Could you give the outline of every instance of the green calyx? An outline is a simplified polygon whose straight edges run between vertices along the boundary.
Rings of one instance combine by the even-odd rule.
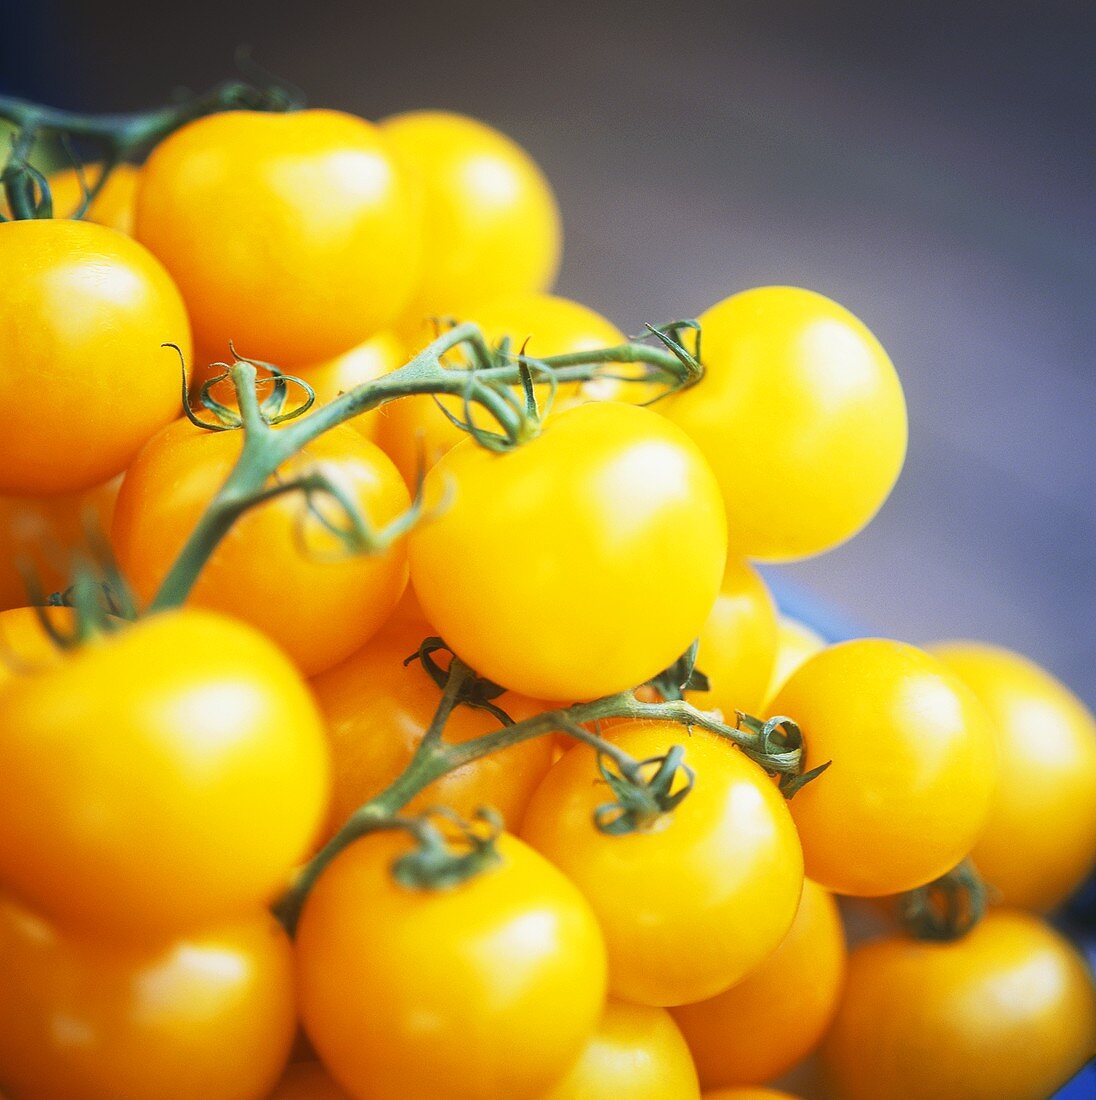
[[[399,818],[394,824],[409,831],[416,840],[416,848],[395,860],[392,868],[393,878],[402,885],[413,890],[441,890],[453,888],[498,864],[501,858],[497,850],[497,839],[503,828],[502,818],[492,809],[481,808],[470,823],[446,808],[435,808],[416,818]]]
[[[951,871],[930,883],[898,896],[898,916],[903,927],[914,938],[931,941],[946,942],[962,938],[984,917],[988,903],[988,889],[970,860],[966,859]]]
[[[695,779],[695,771],[683,763],[684,747],[675,744],[662,755],[639,761],[622,761],[615,755],[611,758],[603,751],[598,753],[597,764],[599,773],[614,795],[614,799],[598,806],[594,812],[594,823],[600,832],[615,836],[649,830],[661,816],[674,810],[691,792]]]

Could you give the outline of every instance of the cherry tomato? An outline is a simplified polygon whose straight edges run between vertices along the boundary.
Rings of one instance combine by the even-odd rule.
[[[191,314],[197,344],[206,349],[223,349],[231,339],[242,353],[286,367],[317,362],[352,348],[391,323],[408,303],[419,262],[417,227],[409,189],[393,159],[388,141],[373,124],[338,111],[311,110],[286,113],[235,111],[207,116],[182,127],[157,146],[142,170],[136,205],[136,236],[160,258],[177,281]]]
[[[824,1069],[837,1094],[846,1100],[1027,1100],[1045,1100],[1096,1052],[1096,994],[1083,961],[1061,936],[1037,918],[1020,912],[993,911],[963,939],[952,942],[920,942],[897,936],[861,945],[850,955],[847,985],[835,1022],[822,1048]]]
[[[0,1086],[19,1100],[211,1100],[261,1100],[269,1094],[289,1053],[295,1027],[292,952],[284,932],[268,914],[257,912],[155,944],[122,947],[57,929],[5,897],[0,899]]]
[[[82,217],[88,221],[109,227],[127,235],[132,235],[134,207],[139,168],[135,165],[122,163],[116,166]],[[83,207],[85,196],[84,187],[76,170],[70,167],[51,173],[48,178],[54,218],[71,218]],[[83,167],[84,184],[91,188],[97,183],[102,170],[102,164],[90,164]],[[0,193],[0,213],[8,217],[9,210],[5,197]]]
[[[816,293],[792,287],[761,287],[732,296],[701,314],[701,357],[706,373],[701,383],[666,399],[658,407],[692,437],[709,460],[723,489],[732,549],[742,556],[774,561],[801,558],[828,550],[854,535],[872,518],[892,489],[904,460],[907,436],[906,410],[901,385],[886,352],[868,329],[842,306]]]
[[[701,1100],[798,1100],[798,1098],[787,1092],[761,1087],[729,1087],[704,1092]]]
[[[190,339],[187,317],[180,295],[162,265],[141,245],[117,232],[85,221],[48,220],[4,222],[0,231],[0,409],[0,493],[31,496],[75,492],[101,484],[122,471],[151,434],[178,415],[180,408],[180,375],[177,355],[159,345],[173,341],[189,356]]]
[[[599,780],[594,751],[586,745],[575,746],[555,764],[532,798],[522,828],[522,836],[563,870],[585,894],[601,921],[610,959],[610,989],[615,996],[641,1004],[680,1005],[712,996],[738,981],[776,949],[794,919],[803,880],[801,850],[785,801],[763,771],[729,744],[698,730],[690,734],[674,723],[645,721],[618,725],[605,732],[614,743],[640,761],[664,754],[674,744],[685,747],[684,763],[695,771],[695,787],[672,812],[660,816],[649,829],[624,835],[606,835],[594,825],[594,809],[612,799],[609,788]]]
[[[379,629],[399,599],[407,580],[406,550],[402,539],[378,555],[349,555],[317,517],[308,515],[308,502],[298,493],[283,495],[241,516],[210,558],[191,594],[190,603],[229,614],[255,625],[286,650],[306,675],[317,673],[350,655]],[[151,440],[128,470],[120,491],[111,538],[120,564],[141,601],[151,600],[202,514],[233,468],[244,442],[241,431],[211,432],[180,419]],[[366,520],[380,528],[410,507],[410,498],[395,468],[381,450],[344,425],[325,433],[279,470],[282,479],[317,468],[354,500]],[[314,501],[331,522],[347,526],[342,510],[327,498]]]
[[[0,802],[0,878],[11,891],[59,922],[118,937],[182,929],[261,905],[274,897],[313,841],[326,809],[328,765],[324,731],[312,700],[290,664],[271,643],[249,627],[207,612],[179,611],[157,615],[92,642],[34,674],[12,678],[0,694],[0,770],[4,777],[4,797]]]
[[[736,710],[753,715],[758,713],[764,700],[775,657],[777,637],[776,608],[768,589],[759,574],[745,562],[729,557],[720,591],[713,608],[699,635],[697,666],[709,679],[711,691],[686,692],[687,701],[702,710],[718,709],[733,723]]]
[[[20,570],[20,563],[26,564],[33,571],[44,596],[65,589],[71,582],[71,557],[78,551],[87,549],[86,524],[90,523],[101,532],[108,532],[120,481],[116,479],[104,485],[83,493],[43,497],[0,497],[0,609],[20,607],[26,604],[28,596],[25,580]]]
[[[787,616],[777,615],[777,642],[775,659],[768,689],[765,694],[765,700],[772,700],[794,671],[810,657],[825,647],[825,641],[819,634],[805,624]],[[767,702],[763,710],[769,711]]]
[[[551,417],[537,438],[506,454],[493,454],[469,438],[450,451],[427,477],[426,502],[439,500],[448,483],[455,495],[447,511],[411,532],[410,559],[416,592],[426,615],[457,653],[480,674],[517,692],[542,699],[587,699],[634,687],[667,667],[685,651],[701,629],[718,593],[726,552],[724,521],[716,484],[698,452],[676,428],[650,410],[612,402],[594,402]]]
[[[327,722],[333,767],[333,791],[328,831],[335,832],[360,805],[380,792],[402,773],[432,719],[442,694],[419,662],[403,663],[432,631],[424,623],[385,628],[356,654],[313,681],[314,692]],[[499,811],[508,827],[516,828],[530,796],[552,762],[552,738],[542,737],[520,743],[463,766],[430,785],[407,806],[411,812],[442,804],[469,818],[480,808],[488,805]],[[458,705],[445,726],[444,737],[447,742],[463,742],[498,729],[502,723],[486,711]],[[493,701],[517,722],[551,708],[548,704],[507,693]]]
[[[575,886],[524,844],[505,833],[498,839],[499,864],[454,887],[436,890],[411,890],[392,879],[391,863],[412,846],[406,835],[373,833],[347,847],[326,869],[306,902],[296,937],[301,1019],[322,1060],[341,1085],[361,1100],[397,1096],[404,1100],[517,1100],[538,1096],[573,1063],[598,1024],[605,997],[605,955],[596,920]]]
[[[829,893],[808,879],[804,881],[803,892],[794,922],[777,950],[746,978],[715,998],[673,1009],[673,1015],[690,1048],[703,1086],[759,1084],[782,1076],[814,1049],[824,1034],[836,1010],[843,982],[846,963],[845,937],[836,903]]]
[[[663,1009],[610,1000],[598,1027],[575,1064],[563,1079],[542,1096],[541,1100],[698,1100],[700,1095],[696,1072],[687,1046],[669,1014]]]
[[[798,792],[789,804],[803,843],[807,875],[833,891],[862,896],[894,894],[920,886],[946,873],[968,855],[985,823],[996,779],[996,752],[986,713],[974,695],[936,659],[910,645],[878,639],[862,639],[833,646],[808,659],[779,691],[768,710],[795,718],[805,737],[807,770],[832,760],[829,770]]]
[[[423,321],[433,316],[464,315],[483,303],[506,294],[546,290],[555,279],[561,251],[560,215],[548,182],[527,153],[503,134],[474,119],[441,111],[417,111],[392,116],[379,124],[409,174],[414,187],[425,257],[416,290],[404,309],[403,332],[408,336],[421,336]]]
[[[471,314],[460,318],[478,323],[488,344],[495,347],[504,337],[510,337],[513,353],[520,352],[524,343],[529,356],[545,357],[617,345],[625,341],[624,335],[606,319],[584,305],[563,298],[541,293],[513,294],[481,305]],[[424,462],[427,469],[468,434],[450,422],[431,395],[405,397],[384,407],[379,439],[386,452],[393,458],[409,486],[413,486]],[[552,407],[559,408],[582,395],[580,383],[558,387]],[[464,416],[463,402],[459,398],[441,397],[442,406],[455,415]],[[473,408],[473,422],[489,429],[496,427],[489,413]],[[536,387],[543,408],[549,395],[549,386]],[[451,357],[462,366],[468,362],[468,353],[460,352]],[[600,380],[586,384],[598,395],[605,386]],[[426,343],[433,333],[424,331],[417,343]]]
[[[989,714],[999,753],[1000,773],[985,829],[971,853],[977,867],[1004,905],[1047,911],[1061,902],[1083,881],[1096,858],[1096,721],[1083,704],[1059,681],[1023,657],[1007,650],[972,642],[957,642],[934,647],[933,652],[976,693]]]
[[[51,638],[42,623],[42,615],[46,616],[57,629],[66,633],[72,630],[74,620],[70,609],[59,607],[38,608],[22,607],[0,611],[0,686],[5,685],[10,679],[33,673],[61,662],[64,652]]]
[[[303,1062],[289,1066],[274,1092],[270,1095],[269,1100],[351,1100],[350,1094],[346,1093],[329,1075],[319,1062]]]

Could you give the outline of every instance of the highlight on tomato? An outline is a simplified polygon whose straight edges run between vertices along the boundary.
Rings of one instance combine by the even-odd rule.
[[[279,113],[239,110],[208,116],[189,123],[158,144],[142,169],[136,199],[136,234],[172,274],[186,301],[198,346],[212,350],[226,348],[230,339],[259,359],[285,367],[314,363],[343,353],[392,324],[408,304],[420,262],[413,198],[387,138],[374,124],[339,111],[307,110]]]
[[[288,653],[306,676],[317,673],[352,654],[379,629],[403,593],[408,573],[405,541],[400,538],[378,554],[350,553],[327,523],[346,530],[348,521],[343,509],[325,494],[315,494],[310,501],[300,491],[267,501],[240,517],[203,568],[187,603],[227,614],[256,626]],[[208,431],[181,419],[155,435],[129,468],[123,481],[113,519],[112,544],[123,571],[143,605],[152,600],[198,522],[237,461],[243,444],[243,431]],[[375,531],[407,512],[411,498],[393,465],[378,447],[344,424],[324,433],[278,470],[282,481],[306,474],[321,474],[345,494]]]
[[[700,383],[669,397],[657,406],[695,441],[711,464],[723,491],[732,551],[743,556],[772,562],[803,558],[832,548],[856,534],[877,512],[894,486],[906,455],[907,425],[904,395],[892,363],[874,335],[848,310],[820,294],[799,288],[774,286],[752,289],[724,299],[700,315],[700,358],[706,371]]]
[[[681,432],[651,410],[614,402],[593,402],[548,418],[538,437],[514,450],[496,455],[469,438],[450,451],[428,475],[424,492],[428,507],[451,489],[449,507],[410,533],[410,562],[414,586],[427,618],[461,658],[483,676],[516,692],[542,699],[588,699],[632,688],[667,668],[692,644],[712,608],[721,582],[726,554],[725,525],[716,482],[698,451]]]
[[[707,1090],[719,1086],[762,1084],[779,1078],[793,1068],[819,1044],[836,1011],[845,975],[846,949],[842,921],[833,895],[807,878],[793,924],[774,952],[740,982],[712,998],[670,1010],[691,1051],[702,1084]]]
[[[1065,685],[1026,658],[1003,648],[972,642],[951,642],[932,647],[932,652],[975,693],[988,712],[998,751],[999,776],[986,825],[971,854],[980,874],[991,886],[995,899],[1005,905],[1046,912],[1065,900],[1083,881],[1096,861],[1096,719]]]
[[[541,1096],[538,1100],[587,1100],[592,1097],[618,1097],[624,1100],[701,1100],[697,1074],[688,1047],[667,1010],[609,999],[596,1030],[565,1077]]]
[[[554,863],[583,891],[600,920],[609,954],[610,989],[614,996],[631,1002],[660,1006],[680,1005],[710,997],[741,980],[775,950],[793,922],[803,883],[802,853],[784,798],[763,771],[732,745],[696,728],[689,735],[673,722],[635,721],[611,726],[604,736],[639,762],[662,756],[674,745],[684,746],[683,766],[693,772],[693,787],[677,806],[624,836],[605,833],[594,821],[599,807],[611,800],[609,786],[601,782],[595,750],[576,744],[556,763],[533,795],[521,831],[522,837]],[[676,790],[689,774],[678,768]]]
[[[313,843],[327,808],[328,758],[322,724],[309,693],[286,657],[267,639],[245,625],[204,611],[163,612],[86,643],[37,670],[12,677],[0,693],[0,758],[5,794],[0,803],[0,879],[7,890],[51,920],[110,940],[164,935],[256,909],[276,897]]]
[[[404,771],[432,720],[442,693],[419,660],[406,661],[433,632],[427,623],[413,619],[406,623],[389,623],[358,652],[312,681],[312,688],[325,719],[332,760],[332,793],[327,832],[334,833],[359,806],[382,791]],[[517,828],[530,797],[552,762],[552,739],[532,738],[463,765],[426,787],[404,809],[416,813],[441,804],[469,819],[482,807],[489,806],[498,812],[507,828]],[[447,743],[460,743],[499,729],[501,720],[485,710],[459,704],[446,724],[443,735]],[[519,721],[549,709],[550,704],[506,692],[492,701],[512,720]]]
[[[580,303],[546,293],[523,292],[484,302],[468,314],[455,315],[454,320],[476,322],[489,347],[496,347],[507,337],[514,356],[524,348],[529,356],[541,358],[624,344],[626,337],[610,321]],[[430,469],[441,457],[468,434],[452,423],[442,410],[462,418],[466,415],[461,399],[454,397],[411,396],[386,405],[380,423],[379,442],[396,464],[408,485],[413,487],[423,468]],[[608,379],[559,386],[550,406],[558,410],[589,397],[610,398],[622,395],[628,383],[615,383]],[[473,421],[489,430],[494,426],[488,413],[473,409]],[[534,387],[542,406],[548,406],[550,387],[544,383]],[[462,366],[468,366],[468,353],[449,357]]]
[[[190,331],[182,297],[164,267],[146,248],[118,232],[90,222],[59,219],[0,223],[0,334],[0,412],[0,495],[37,496],[80,492],[98,486],[122,472],[148,438],[180,413],[181,375],[177,356],[160,345],[172,341],[189,357]]]
[[[407,172],[412,189],[425,259],[410,299],[405,303],[400,331],[413,345],[420,346],[429,340],[432,331],[424,326],[433,317],[460,316],[501,295],[543,291],[552,285],[560,262],[561,240],[560,214],[551,187],[531,157],[509,138],[480,121],[451,112],[423,110],[394,115],[381,121],[380,128]]]
[[[802,842],[807,877],[836,892],[861,896],[891,895],[921,886],[948,872],[969,854],[985,825],[997,778],[997,753],[988,718],[979,700],[939,660],[910,645],[881,639],[859,639],[825,648],[800,666],[768,706],[773,713],[794,716],[806,741],[806,770],[831,762],[825,774],[799,791],[789,804]]]
[[[837,1016],[822,1048],[822,1066],[830,1087],[845,1100],[949,1100],[959,1096],[973,1100],[1041,1100],[1051,1095],[1096,1052],[1096,991],[1085,963],[1062,936],[1036,917],[1017,911],[993,910],[963,938],[949,942],[920,941],[894,936],[861,945],[850,956],[847,983]]]
[[[259,910],[239,914],[165,938],[121,945],[52,925],[6,896],[0,896],[0,1083],[11,1097],[47,1100],[64,1097],[85,1100],[228,1100],[269,1095],[290,1052],[296,1024],[291,946],[283,930],[270,915]]]
[[[341,1085],[354,1096],[386,1095],[415,1100],[481,1100],[537,1098],[567,1071],[595,1031],[604,1006],[606,973],[605,950],[595,917],[574,884],[525,844],[507,833],[496,838],[497,862],[470,878],[444,889],[415,889],[393,880],[392,861],[411,852],[414,843],[404,834],[380,831],[353,842],[328,865],[305,903],[296,938],[299,1003],[303,1025],[322,1062]]]

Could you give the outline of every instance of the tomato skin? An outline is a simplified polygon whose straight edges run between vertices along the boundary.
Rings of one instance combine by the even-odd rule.
[[[113,230],[89,222],[62,220],[11,221],[0,225],[0,360],[0,493],[27,496],[79,492],[101,484],[123,471],[144,442],[180,411],[180,372],[177,356],[160,344],[173,341],[189,356],[190,336],[186,312],[177,289],[159,261],[138,243]]]
[[[270,1095],[269,1100],[353,1100],[349,1095],[334,1081],[319,1062],[303,1062],[289,1066],[274,1092]]]
[[[971,854],[979,872],[994,889],[995,899],[1007,906],[1046,911],[1063,901],[1083,881],[1096,858],[1096,722],[1083,703],[1058,680],[1022,656],[1000,648],[972,642],[955,642],[932,647],[932,652],[972,689],[988,711],[999,752],[1000,772],[986,827]]]
[[[699,636],[697,667],[710,679],[711,691],[686,692],[686,699],[700,710],[718,709],[733,724],[736,709],[755,716],[761,708],[774,663],[777,637],[776,606],[762,578],[750,565],[733,557],[728,559],[722,584],[714,606]]]
[[[801,851],[785,801],[762,770],[730,745],[698,729],[690,733],[674,723],[639,721],[615,725],[603,733],[639,761],[663,754],[674,744],[685,746],[684,763],[696,770],[695,788],[670,814],[662,815],[650,830],[615,837],[598,831],[592,819],[596,807],[612,799],[599,777],[593,749],[581,744],[571,749],[555,764],[532,798],[522,828],[522,836],[564,871],[586,895],[601,921],[610,959],[610,988],[613,995],[635,1003],[664,1006],[690,1003],[718,993],[739,980],[774,951],[792,923],[803,884]]]
[[[128,236],[133,236],[135,200],[140,171],[138,166],[124,163],[116,166],[84,215],[87,220],[109,227]],[[49,178],[54,217],[71,217],[83,205],[84,195],[76,169],[68,168],[51,174]],[[101,165],[87,165],[84,170],[85,181],[91,186],[99,179]]]
[[[0,496],[0,610],[25,606],[28,600],[26,584],[19,568],[20,561],[29,563],[45,597],[71,585],[71,558],[76,552],[87,548],[86,523],[91,522],[100,533],[108,532],[121,479],[114,479],[106,484],[81,493],[39,497]]]
[[[864,944],[851,953],[846,990],[836,1020],[822,1048],[823,1068],[837,1095],[847,1100],[954,1100],[1045,1100],[1096,1052],[1096,995],[1084,962],[1061,936],[1036,917],[1016,911],[995,910],[963,939],[949,943],[920,942],[897,936]]]
[[[605,997],[605,955],[596,920],[576,888],[525,844],[505,833],[497,840],[501,863],[449,890],[419,891],[400,886],[391,876],[391,863],[412,846],[409,837],[388,832],[371,834],[344,849],[324,872],[305,904],[296,939],[301,1018],[315,1048],[333,1076],[359,1100],[397,1096],[404,1100],[485,1100],[536,1097],[567,1070],[597,1026]]]
[[[690,435],[705,454],[723,488],[732,547],[742,556],[772,561],[802,558],[833,548],[859,531],[880,508],[897,479],[905,456],[907,433],[905,402],[899,380],[883,348],[863,324],[840,305],[814,292],[792,287],[760,287],[727,298],[701,314],[701,357],[706,371],[701,383],[666,399],[657,407]]]
[[[702,1100],[798,1100],[798,1098],[786,1092],[762,1087],[728,1087],[703,1092]]]
[[[328,832],[334,833],[356,809],[395,780],[406,767],[434,715],[442,694],[418,661],[403,663],[432,632],[428,625],[413,622],[405,626],[387,626],[356,654],[311,682],[325,719],[331,748],[333,780]],[[549,768],[552,758],[552,738],[547,736],[529,740],[466,765],[434,782],[413,799],[406,809],[415,813],[441,804],[470,819],[480,807],[490,806],[499,811],[508,829],[517,827],[531,794]],[[487,712],[459,705],[448,719],[443,736],[446,742],[459,743],[498,729],[502,723]],[[550,704],[507,693],[493,701],[517,722],[551,708]]]
[[[698,1100],[700,1095],[696,1072],[687,1046],[669,1014],[663,1009],[609,1000],[598,1028],[575,1064],[564,1078],[542,1096],[540,1100]]]
[[[176,940],[138,946],[119,946],[77,936],[51,926],[8,898],[0,898],[0,1086],[18,1100],[173,1100],[264,1100],[276,1081],[289,1052],[295,1028],[292,953],[288,939],[272,917],[262,911],[185,934]]]
[[[775,659],[768,689],[765,695],[766,703],[764,710],[770,711],[769,703],[794,672],[810,657],[825,647],[825,640],[808,625],[787,616],[777,615],[777,642]]]
[[[671,1010],[688,1043],[703,1086],[762,1084],[785,1074],[819,1044],[837,1008],[846,968],[845,936],[835,900],[828,892],[806,878],[795,921],[775,952],[739,983],[713,998]]]
[[[62,660],[63,652],[50,637],[41,622],[41,614],[45,615],[56,629],[66,634],[72,631],[74,619],[71,609],[64,607],[20,607],[0,611],[0,688],[10,680],[56,665]]]
[[[209,613],[189,610],[159,614],[89,644],[37,673],[12,678],[0,694],[0,760],[6,792],[0,803],[0,881],[49,918],[111,938],[154,936],[249,910],[273,899],[311,845],[326,810],[328,763],[324,733],[314,703],[285,656],[249,627]]]
[[[677,660],[698,634],[719,590],[726,553],[724,523],[715,482],[697,451],[678,430],[650,410],[611,402],[593,402],[550,417],[537,439],[499,456],[468,440],[458,445],[427,475],[426,502],[438,501],[449,482],[455,495],[447,511],[410,533],[410,562],[415,589],[425,614],[452,648],[481,675],[522,694],[541,699],[588,699],[636,686]],[[460,562],[461,584],[451,583],[454,562]]]
[[[806,742],[806,770],[833,761],[827,772],[798,792],[789,805],[803,843],[807,876],[831,890],[859,896],[882,896],[912,889],[945,874],[967,856],[984,826],[996,780],[996,750],[985,711],[974,695],[935,658],[907,644],[879,639],[859,639],[829,647],[807,660],[788,680],[768,708],[775,714],[789,715],[799,724]]]
[[[407,581],[406,549],[403,539],[377,555],[347,555],[316,519],[304,519],[307,506],[301,494],[286,494],[241,516],[203,569],[187,603],[232,615],[259,628],[288,652],[305,675],[313,675],[347,657],[379,629],[400,598]],[[114,516],[111,539],[120,564],[141,601],[150,602],[198,521],[232,470],[243,444],[243,431],[209,432],[181,419],[157,434],[142,451],[124,477]],[[328,431],[278,470],[283,479],[316,467],[340,486],[374,525],[382,526],[408,509],[411,500],[397,472],[380,449],[344,424]],[[324,515],[345,525],[341,510],[325,499]]]
[[[489,346],[497,346],[503,337],[510,337],[512,353],[517,354],[526,342],[529,356],[545,357],[616,345],[625,341],[624,335],[604,317],[580,303],[549,294],[529,292],[509,295],[485,303],[459,319],[478,323]],[[384,407],[378,440],[396,464],[409,487],[414,487],[423,463],[428,471],[447,451],[467,437],[467,433],[451,423],[430,395],[405,397]],[[561,409],[566,403],[581,398],[583,387],[579,383],[558,387],[552,408]],[[459,398],[442,397],[438,399],[451,414],[464,416],[463,403]],[[474,422],[492,431],[497,428],[489,413],[473,409]],[[588,382],[594,393],[616,393],[612,383]],[[544,384],[536,389],[543,410],[550,388]],[[426,327],[416,343],[424,344],[434,335],[433,326]],[[453,359],[463,365],[469,360],[463,349]]]
[[[232,339],[240,353],[288,367],[317,362],[350,349],[392,322],[408,302],[420,258],[411,196],[385,137],[372,123],[336,111],[306,110],[287,113],[235,111],[206,116],[181,128],[158,145],[143,168],[137,194],[136,233],[174,275],[191,313],[196,342],[203,348],[224,349]]]
[[[414,111],[385,118],[379,125],[408,174],[413,186],[424,253],[426,257],[400,327],[409,338],[422,338],[424,322],[433,316],[464,315],[481,304],[506,294],[547,290],[556,277],[561,251],[560,215],[548,181],[527,153],[509,138],[475,119],[442,111]]]

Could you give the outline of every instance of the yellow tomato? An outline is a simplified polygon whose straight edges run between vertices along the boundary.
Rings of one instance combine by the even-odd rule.
[[[116,166],[83,216],[85,220],[109,227],[130,236],[133,231],[135,197],[140,168],[135,165],[122,163]],[[82,208],[85,195],[78,172],[72,166],[50,173],[48,180],[52,201],[54,218],[71,218]],[[102,164],[83,165],[83,180],[90,190],[97,182],[102,170]],[[8,215],[8,206],[5,198],[0,194],[0,213]]]
[[[147,439],[179,414],[181,379],[178,358],[161,344],[173,341],[189,358],[190,332],[182,298],[165,269],[146,248],[116,231],[89,222],[53,219],[0,223],[0,407],[0,493],[27,497],[85,491],[121,473]]]
[[[774,953],[739,983],[713,998],[671,1010],[690,1048],[703,1085],[760,1084],[782,1076],[813,1050],[824,1034],[836,1010],[845,974],[846,949],[841,917],[831,894],[807,879],[792,927]]]
[[[688,1048],[669,1014],[663,1009],[609,1000],[598,1028],[567,1075],[538,1100],[700,1100],[697,1076]]]
[[[701,1100],[798,1100],[798,1098],[787,1092],[761,1087],[745,1087],[741,1088],[729,1087],[704,1092]]]
[[[986,713],[976,697],[941,662],[910,645],[878,639],[862,639],[828,647],[807,660],[791,677],[769,706],[775,714],[789,715],[800,725],[806,743],[806,769],[833,761],[827,771],[796,794],[789,804],[803,843],[807,876],[834,891],[861,896],[878,896],[909,890],[943,875],[967,856],[984,827],[996,778],[996,751]]]
[[[410,557],[413,580],[425,614],[462,659],[483,676],[534,699],[587,699],[635,687],[675,662],[697,636],[714,602],[725,564],[724,520],[716,484],[698,452],[677,428],[649,410],[613,402],[593,402],[549,418],[538,438],[504,454],[493,454],[469,438],[448,453],[431,472],[426,483],[426,502],[439,501],[448,483],[454,494],[448,509],[410,532]]]
[[[360,805],[387,787],[405,769],[432,719],[442,693],[419,662],[403,663],[432,631],[422,622],[389,625],[353,656],[313,680],[312,686],[326,720],[332,757],[333,787],[328,833],[335,832]],[[516,828],[530,796],[552,762],[552,739],[548,736],[531,739],[462,766],[429,786],[408,805],[410,813],[443,804],[469,819],[484,805],[498,810],[509,828]],[[457,744],[500,728],[500,721],[488,712],[459,705],[445,726],[444,740]],[[494,702],[517,722],[551,708],[548,704],[506,692]]]
[[[771,675],[777,642],[776,606],[761,576],[745,562],[729,557],[719,595],[699,637],[697,666],[709,679],[711,691],[686,693],[687,700],[701,710],[719,709],[730,724],[734,723],[736,710],[755,715],[760,710]]]
[[[344,1091],[330,1076],[319,1062],[302,1062],[289,1066],[278,1085],[267,1100],[351,1100],[350,1094]]]
[[[854,535],[872,518],[892,489],[904,460],[907,437],[906,409],[901,386],[887,354],[869,330],[851,313],[822,295],[794,287],[763,287],[735,294],[700,315],[703,381],[667,399],[657,407],[686,431],[704,452],[723,488],[732,551],[746,557],[777,561],[801,558],[832,548]]]
[[[777,618],[777,639],[775,660],[768,688],[765,695],[766,701],[771,700],[795,670],[799,668],[808,658],[825,647],[825,640],[811,628],[799,621],[780,614]],[[769,709],[767,703],[765,709]]]
[[[272,113],[239,110],[210,115],[185,125],[156,146],[143,169],[137,193],[136,235],[171,271],[188,305],[198,346],[220,352],[232,339],[241,353],[288,368],[338,355],[390,325],[407,304],[420,261],[417,228],[409,186],[395,162],[390,144],[375,125],[347,114],[322,109]]]
[[[527,153],[503,134],[474,119],[441,111],[418,111],[391,116],[379,124],[414,184],[425,259],[414,294],[404,311],[401,333],[411,339],[423,336],[423,321],[434,316],[465,315],[483,303],[506,294],[546,290],[554,280],[560,259],[561,231],[558,208],[547,180]]]
[[[1082,882],[1096,859],[1096,721],[1081,701],[1054,677],[1015,652],[973,642],[957,642],[933,647],[933,652],[974,691],[988,711],[998,748],[1001,772],[985,829],[971,854],[979,871],[1004,905],[1046,911],[1061,902]]]
[[[992,912],[965,937],[953,942],[920,942],[898,936],[864,944],[850,955],[847,985],[835,1022],[822,1048],[823,1067],[836,1096],[854,1100],[1045,1100],[1096,1052],[1096,994],[1084,962],[1061,936],[1033,915],[999,909]]]
[[[624,335],[606,319],[580,303],[542,293],[522,293],[484,303],[472,313],[459,319],[477,322],[490,346],[495,346],[505,337],[510,337],[512,352],[518,353],[528,338],[527,351],[530,356],[545,357],[611,346],[624,342]],[[431,395],[406,397],[384,407],[378,440],[393,460],[411,487],[421,471],[430,469],[441,456],[468,435],[450,422]],[[573,384],[559,388],[555,399],[560,406],[579,395],[580,385]],[[455,415],[464,417],[463,403],[459,398],[441,397],[441,405]],[[473,421],[489,430],[496,427],[489,413],[474,408]],[[470,354],[462,350],[453,360],[467,364]],[[538,386],[538,398],[543,402],[548,395],[546,386]],[[427,336],[417,342],[426,343]]]
[[[137,946],[117,946],[55,928],[7,898],[0,898],[0,1086],[20,1100],[237,1100],[269,1096],[290,1051],[295,1027],[292,953],[288,939],[272,917],[260,912],[190,931],[173,940]]]
[[[37,672],[60,662],[64,653],[52,639],[42,623],[41,616],[45,615],[58,630],[66,634],[72,630],[74,621],[71,609],[54,607],[44,608],[19,607],[0,611],[0,687],[13,678]]]
[[[741,979],[775,950],[793,921],[803,883],[800,845],[784,800],[765,773],[730,744],[696,729],[691,734],[673,723],[643,721],[613,725],[605,735],[639,761],[663,755],[674,745],[684,745],[684,764],[695,771],[695,787],[674,810],[659,817],[649,828],[623,835],[607,835],[594,824],[595,809],[613,799],[609,788],[600,780],[594,750],[582,744],[570,749],[553,767],[532,798],[522,828],[522,836],[563,870],[588,897],[602,925],[610,958],[610,989],[615,996],[637,1003],[665,1006],[689,1003],[716,994]]]

